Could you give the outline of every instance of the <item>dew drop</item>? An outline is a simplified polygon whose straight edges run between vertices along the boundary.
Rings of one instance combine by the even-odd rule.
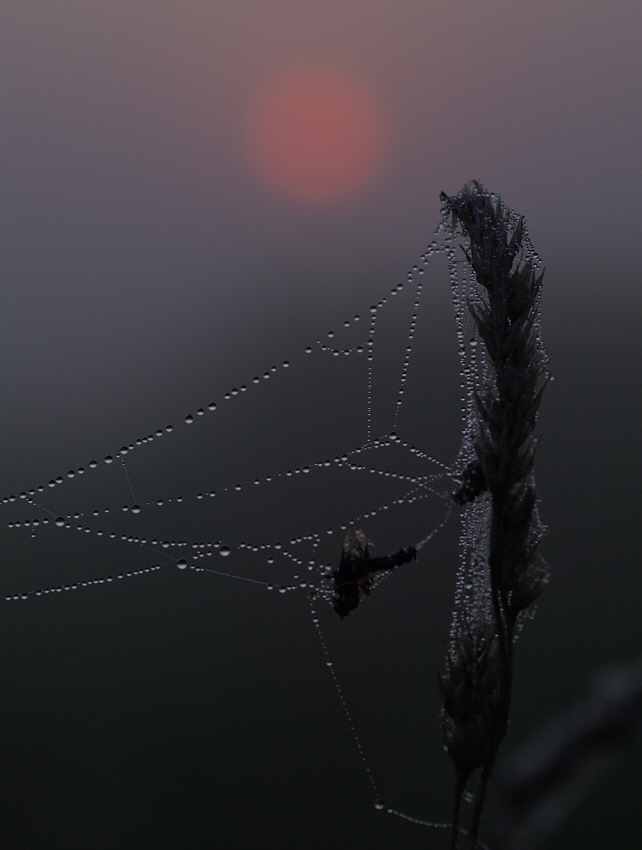
[[[187,568],[187,561],[184,559],[179,559],[177,562],[177,566],[179,570],[183,570]]]
[[[377,799],[374,804],[374,808],[378,811],[380,811],[384,810],[386,806],[385,801],[381,799]]]
[[[219,548],[219,554],[224,557],[225,557],[229,556],[231,551],[229,547],[226,545],[224,545]]]
[[[58,517],[55,521],[55,525],[58,527],[64,527],[65,523],[65,519],[62,517]]]

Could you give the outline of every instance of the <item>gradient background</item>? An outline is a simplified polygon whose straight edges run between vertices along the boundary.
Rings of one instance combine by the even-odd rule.
[[[0,5],[2,100],[2,494],[25,490],[172,422],[178,433],[133,456],[129,468],[139,500],[242,479],[318,460],[363,441],[364,386],[362,364],[300,357],[303,347],[388,293],[417,261],[438,219],[440,189],[452,193],[476,177],[527,218],[533,243],[546,264],[542,327],[555,378],[543,403],[538,478],[553,581],[519,644],[514,707],[507,751],[580,693],[594,669],[632,659],[640,653],[640,335],[640,6],[635,3],[358,2],[80,3],[22,1]],[[240,582],[168,570],[138,580],[4,605],[2,619],[2,750],[3,845],[11,848],[249,847],[266,840],[284,847],[446,847],[446,835],[378,814],[300,593],[276,597]],[[452,522],[417,566],[399,573],[343,624],[323,607],[322,625],[381,792],[390,804],[415,815],[448,820],[453,770],[440,749],[435,681],[447,641],[457,550],[457,525]],[[258,182],[244,155],[242,132],[253,96],[270,77],[314,60],[358,75],[382,104],[390,134],[382,168],[363,190],[335,203],[309,207],[285,201]],[[423,306],[406,426],[423,448],[449,462],[457,448],[459,427],[454,325],[445,270],[435,265]],[[2,522],[2,595],[150,564],[150,555],[92,537],[10,532]],[[328,502],[345,521],[373,499],[312,477],[306,489],[260,490],[223,505],[212,535],[273,540],[275,527],[324,528]],[[594,847],[639,844],[640,741],[593,788],[550,847]],[[53,513],[130,501],[123,479],[101,472],[42,496]],[[287,357],[294,363],[286,382],[276,379],[187,432],[183,416]],[[393,531],[373,529],[380,552],[420,538],[426,520],[409,509]],[[380,364],[404,349],[408,312],[381,334]],[[198,521],[187,512],[167,534],[189,536]],[[1,507],[6,520],[32,515],[23,504]],[[230,571],[245,569],[241,556],[223,562]],[[341,540],[332,539],[327,558],[337,558]]]

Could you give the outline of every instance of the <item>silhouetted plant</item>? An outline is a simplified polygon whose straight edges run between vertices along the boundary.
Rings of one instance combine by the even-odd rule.
[[[537,275],[536,256],[529,248],[524,221],[475,181],[453,196],[441,195],[454,232],[464,236],[463,252],[475,279],[467,305],[483,348],[474,388],[474,416],[467,425],[469,445],[459,485],[453,496],[476,530],[474,546],[468,537],[467,591],[458,593],[446,670],[438,677],[442,703],[441,723],[447,750],[454,763],[456,773],[452,849],[460,848],[463,834],[469,850],[476,846],[488,783],[507,726],[513,679],[514,642],[524,615],[539,596],[547,579],[547,570],[538,552],[545,530],[539,520],[533,466],[537,443],[535,428],[540,400],[548,378],[548,362],[541,341],[539,319],[542,274]],[[461,807],[469,783],[476,772],[468,830],[461,829]]]

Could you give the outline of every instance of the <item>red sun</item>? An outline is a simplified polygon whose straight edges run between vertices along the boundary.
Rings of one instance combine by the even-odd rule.
[[[386,135],[383,109],[372,92],[360,79],[345,71],[325,66],[294,69],[272,80],[256,97],[249,112],[245,138],[245,150],[252,169],[263,184],[283,197],[302,205],[318,206],[337,202],[357,194],[373,180],[382,162],[386,147]]]

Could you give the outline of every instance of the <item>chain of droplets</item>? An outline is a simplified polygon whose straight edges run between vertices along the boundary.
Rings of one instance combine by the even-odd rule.
[[[416,330],[423,287],[422,281],[417,279],[415,296],[408,335],[395,406],[393,427],[396,427],[403,402],[404,393],[409,370],[414,339]],[[443,250],[435,238],[431,243],[427,245],[420,259],[421,266],[415,264],[408,273],[407,280],[410,285],[415,275],[422,276],[425,272],[425,268],[431,257]],[[441,225],[436,230],[440,231]]]
[[[394,505],[406,505],[434,494],[445,496],[430,486],[432,482],[452,474],[450,469],[418,448],[400,440],[394,432],[382,438],[373,439],[371,434],[374,346],[377,311],[388,302],[385,297],[370,308],[370,321],[366,345],[368,366],[367,381],[367,443],[333,460],[335,464],[355,472],[366,472],[407,481],[413,485],[404,495],[353,518],[350,522],[339,526],[343,532],[350,525],[372,517]],[[165,563],[111,575],[8,596],[8,600],[23,599],[105,584],[121,579],[153,573],[170,564],[175,564],[178,569],[212,573],[264,586],[271,591],[275,586],[269,582],[198,565],[199,561],[217,552],[225,558],[232,550],[224,541],[195,542],[161,540],[107,532],[78,524],[75,529],[81,533],[103,535],[148,549],[167,558]],[[330,672],[352,736],[375,796],[374,808],[421,826],[445,829],[451,824],[430,821],[408,815],[386,804],[379,796],[377,786],[320,628],[319,620],[312,602],[317,596],[331,602],[331,590],[322,584],[316,585],[301,578],[296,572],[293,578],[297,583],[277,587],[281,593],[297,589],[309,591],[312,619],[321,643],[327,666]],[[363,452],[396,442],[419,459],[426,459],[438,465],[442,471],[434,475],[408,476],[355,463],[351,458]],[[422,282],[418,279],[393,418],[393,429],[397,424],[409,371],[422,291]],[[174,431],[171,424],[122,447],[103,459],[107,465],[119,460],[135,504],[122,506],[121,510],[139,514],[141,509],[136,500],[124,459],[130,452]],[[19,495],[8,495],[0,500],[1,505],[22,499],[54,517],[54,513],[36,502],[34,496],[85,473],[85,467],[79,467]],[[266,564],[273,564],[278,553],[298,570],[306,566],[303,559],[278,542],[256,544],[240,542],[236,548],[254,553],[268,553]],[[332,466],[329,460],[264,477],[265,484],[280,477],[309,473],[311,469]],[[145,502],[143,507],[183,502],[184,498],[203,499],[217,495],[214,491]],[[423,267],[435,253],[445,251],[450,260],[455,252],[447,245],[440,245],[435,238],[427,247],[421,258]],[[290,539],[288,546],[309,542],[313,552],[321,545],[321,533],[314,532]],[[334,348],[318,341],[321,350],[336,356],[364,353],[363,344],[345,349]],[[28,528],[33,535],[41,525],[48,525],[49,519],[36,518],[8,524],[13,528]],[[418,551],[446,524],[451,512],[451,504],[448,500],[446,514],[442,521],[416,545]],[[86,512],[78,512],[54,519],[55,527],[72,529],[71,520],[81,520]],[[331,565],[321,565],[313,558],[308,558],[307,570],[321,569],[321,578],[329,578]],[[169,557],[165,550],[192,548],[191,564],[185,557]],[[184,416],[185,425],[191,425],[206,414],[205,407]],[[247,391],[248,387],[244,384],[223,394],[226,401]],[[258,385],[277,372],[279,367],[274,367],[251,380]],[[416,265],[408,272],[408,283],[412,283],[414,275],[424,275],[424,268]],[[92,511],[94,517],[111,512],[109,507]],[[223,493],[243,490],[241,484],[219,491]],[[346,328],[361,318],[356,315],[343,323]],[[98,461],[92,460],[86,465],[90,471],[98,467]],[[217,409],[216,401],[207,404],[207,413]],[[390,290],[393,296],[403,289],[403,283]],[[462,343],[464,334],[458,324],[458,338]],[[443,229],[443,220],[435,232],[436,237]],[[291,363],[284,361],[281,368],[287,369]],[[308,345],[304,353],[311,354],[313,349]],[[328,338],[333,340],[335,332],[329,331]],[[325,533],[332,534],[336,529],[329,528]],[[254,485],[263,483],[255,478]],[[457,316],[464,312],[458,308]]]
[[[470,457],[473,451],[474,389],[478,380],[486,374],[487,364],[480,354],[476,339],[465,340],[469,334],[469,322],[467,300],[474,287],[474,280],[463,260],[458,260],[452,241],[455,235],[448,226],[447,217],[445,213],[435,233],[435,237],[444,236],[442,243],[436,237],[421,258],[425,265],[433,253],[445,253],[447,258],[455,313],[461,381],[461,407],[464,430],[460,461],[462,456]],[[470,552],[480,552],[479,536],[484,520],[478,515],[487,513],[484,497],[467,507],[468,520],[465,524],[460,543],[462,551],[462,562],[470,567],[458,572],[456,593],[468,595],[473,588],[473,583],[480,580],[480,565],[469,563]],[[421,287],[419,283],[411,322],[411,326],[395,413],[395,424],[402,402],[404,385],[407,375],[419,306]],[[375,801],[375,808],[421,826],[439,829],[449,829],[453,824],[432,821],[412,816],[390,806],[380,798]],[[363,755],[363,749],[355,731],[354,736],[359,752]],[[342,703],[344,701],[333,669],[333,673]],[[449,517],[452,503],[450,503],[443,525]],[[489,850],[483,842],[478,841],[479,848]],[[433,535],[429,535],[426,539],[418,544],[417,549]],[[539,259],[532,250],[533,263]],[[413,270],[421,274],[423,270],[415,266]],[[372,782],[372,774],[366,763],[368,774]],[[531,247],[525,231],[525,243]],[[348,713],[351,730],[352,724]]]
[[[53,523],[56,527],[113,539],[147,549],[164,557],[164,564],[156,564],[148,570],[132,571],[127,576],[136,575],[159,569],[163,565],[176,564],[180,570],[188,567],[187,559],[180,557],[170,557],[169,553],[160,550],[191,548],[194,563],[217,552],[222,556],[228,556],[232,550],[228,542],[219,540],[194,542],[162,540],[96,529],[78,522],[84,515],[78,512],[66,517],[57,517]],[[409,476],[385,470],[349,462],[348,455],[335,459],[335,464],[350,471],[366,472],[413,484],[407,492],[394,499],[352,518],[350,522],[342,524],[340,528],[345,532],[349,525],[361,522],[395,506],[407,505],[434,495],[444,499],[444,493],[433,487],[432,483],[442,477],[442,473],[422,476]],[[278,542],[249,543],[242,541],[235,545],[236,549],[263,555],[274,552],[290,562],[299,570],[305,561]],[[60,589],[71,590],[111,581],[112,576],[89,581],[70,583],[55,588],[17,593],[7,596],[7,600],[27,599],[32,596]],[[49,518],[9,522],[9,528],[30,530],[33,537],[39,528],[50,524]],[[289,547],[311,542],[313,549],[318,548],[322,534],[316,531],[291,538],[288,542]],[[273,590],[273,583],[207,568],[209,573],[216,573],[263,585]],[[446,524],[450,511],[449,505],[445,518],[417,545],[418,550]],[[280,591],[308,588],[308,582],[299,581],[299,574],[293,577],[295,584],[279,586]],[[310,559],[308,563],[308,570],[319,569],[325,578],[330,567]],[[271,481],[283,475],[288,476],[311,469],[306,467],[274,476],[267,476],[265,481]],[[155,505],[161,507],[170,502],[182,503],[185,499],[179,496],[168,500],[158,500]],[[139,515],[141,509],[139,505],[129,506],[125,505],[121,510]],[[92,515],[109,514],[110,508],[94,510]],[[208,494],[197,493],[193,498],[199,499],[216,495],[212,492]],[[274,564],[274,555],[268,554],[266,565]],[[324,467],[333,465],[329,460],[313,466]],[[204,570],[193,563],[189,567],[198,571]],[[326,534],[333,534],[336,529],[328,528]],[[240,491],[242,487],[238,484],[234,491]],[[329,600],[328,594],[321,594]],[[36,506],[36,502],[29,499]]]
[[[298,570],[305,569],[305,558],[299,556],[279,542],[250,543],[242,541],[232,547],[222,540],[192,542],[181,540],[162,540],[104,531],[80,524],[74,525],[63,517],[55,519],[54,526],[84,534],[94,534],[99,537],[104,536],[143,548],[163,557],[164,561],[142,569],[116,574],[117,579],[153,573],[165,566],[176,565],[180,571],[189,568],[197,572],[207,572],[263,586],[270,591],[277,586],[271,581],[256,579],[234,573],[198,566],[197,562],[217,552],[224,557],[230,556],[233,548],[255,554],[267,555],[265,563],[269,566],[275,563],[274,552]],[[350,525],[355,525],[395,506],[410,505],[435,494],[445,499],[443,494],[421,482],[401,496],[354,517],[349,522],[341,524],[338,530],[345,532]],[[95,579],[71,582],[56,586],[10,594],[5,597],[7,601],[22,600],[64,590],[74,590],[110,583],[114,577],[108,574]],[[311,581],[302,580],[297,571],[292,577],[292,583],[278,586],[280,593],[306,588],[330,602],[333,598],[328,586]],[[312,545],[313,552],[318,547],[321,539],[321,532],[313,532],[288,539],[287,546],[294,547],[307,543]],[[451,514],[452,506],[448,504],[442,520],[414,547],[419,551],[445,526]],[[332,576],[332,566],[309,557],[306,570],[316,570],[322,580]],[[10,523],[12,528],[31,528],[33,536],[37,527],[49,525],[49,519]],[[191,549],[190,564],[185,557],[177,557],[164,550]],[[371,471],[388,476],[401,477],[372,467]],[[328,527],[325,534],[334,534],[337,529]]]
[[[313,622],[321,645],[325,663],[332,677],[335,688],[341,705],[347,720],[351,735],[355,743],[362,763],[370,784],[377,799],[374,807],[379,808],[380,802],[378,788],[375,779],[356,729],[351,713],[328,650],[327,645],[320,627],[319,619],[312,598],[310,601],[310,610]]]
[[[444,214],[434,236],[445,235],[445,240],[440,243],[436,237],[428,247],[421,259],[425,266],[432,255],[443,252],[447,255],[456,318],[458,346],[461,368],[461,390],[462,418],[465,423],[471,423],[473,414],[472,401],[475,382],[479,369],[475,340],[471,340],[468,358],[464,340],[466,336],[466,291],[470,288],[466,279],[460,283],[457,273],[457,261]],[[318,618],[313,609],[313,619],[339,698],[347,717],[349,727],[368,777],[377,797],[374,804],[376,810],[383,811],[415,824],[429,828],[448,829],[453,825],[447,823],[431,821],[409,815],[386,804],[377,794],[377,786],[353,721],[321,631]],[[405,384],[408,374],[422,291],[422,286],[419,280],[417,288],[395,408],[393,428],[397,422],[403,399]],[[425,269],[414,266],[408,276],[410,283],[414,273],[422,275]],[[438,529],[436,529],[415,546],[419,549],[428,542]],[[438,528],[444,527],[450,515],[453,502],[449,502],[446,516]],[[370,403],[371,370],[369,370],[368,402]],[[368,419],[368,437],[370,440],[370,419]],[[471,541],[466,541],[462,544],[468,549]],[[416,448],[412,446],[411,451],[421,456]],[[450,470],[443,467],[448,475]]]
[[[365,751],[337,673],[335,664],[331,657],[321,628],[320,621],[314,605],[314,596],[309,597],[310,609],[313,624],[320,642],[326,667],[330,673],[341,706],[346,717],[349,731],[354,742],[368,781],[373,791],[375,797],[374,806],[375,810],[393,815],[416,825],[430,828],[447,829],[451,827],[451,823],[436,822],[409,815],[387,804],[380,796],[379,789]]]
[[[367,440],[365,444],[335,459],[335,463],[356,472],[364,471],[393,478],[399,478],[424,487],[441,477],[451,475],[450,469],[421,450],[398,438],[394,432],[381,438],[371,438],[372,383],[376,316],[378,311],[388,302],[385,297],[370,307],[370,322],[366,344],[368,365],[367,428]],[[412,477],[349,462],[351,456],[367,450],[378,448],[394,441],[416,457],[429,460],[442,468],[443,472],[432,476]],[[124,458],[137,448],[174,431],[173,425],[169,425],[162,429],[157,429],[154,433],[123,446],[111,455],[105,456],[104,462],[109,465],[119,460],[135,504],[122,506],[120,510],[138,514],[142,509],[137,503]],[[35,493],[43,493],[48,488],[54,488],[85,473],[85,467],[79,467],[49,481],[19,495],[8,495],[0,501],[5,504],[21,499],[45,512],[53,518],[56,514],[34,500]],[[418,282],[394,416],[395,421],[400,410],[416,326],[422,286]],[[155,551],[158,546],[164,548],[190,546],[186,541],[163,541],[128,535],[119,535],[114,531],[106,533],[112,539],[119,537],[122,541],[146,547]],[[189,498],[202,499],[216,496],[216,491],[192,494],[186,497],[178,496],[144,503],[143,507],[154,505],[159,507],[165,504],[180,503]],[[269,482],[275,479],[309,472],[311,468],[332,466],[328,460],[264,477],[263,482]],[[29,519],[9,523],[9,527],[17,529],[23,527],[31,530],[32,537],[41,525],[48,525],[47,517]],[[345,349],[332,348],[317,340],[322,352],[329,352],[336,356],[364,352],[363,344]],[[82,511],[55,518],[55,526],[71,528],[71,520],[83,519],[86,512]],[[227,555],[231,550],[225,541],[214,541],[206,544],[210,555],[212,549],[217,550],[223,555]],[[112,576],[91,581],[61,585],[59,589],[74,589],[102,583]],[[412,492],[396,500],[390,504],[407,504],[427,496],[425,492],[420,494]],[[445,518],[418,543],[416,548],[421,549],[447,521],[450,511]],[[428,262],[429,257],[440,249],[435,238],[427,247],[421,259],[424,265]],[[223,395],[227,402],[248,390],[244,383],[239,388],[234,387]],[[187,414],[184,418],[185,425],[192,425],[198,417],[205,417],[206,408],[199,408],[195,414]],[[279,370],[273,366],[260,377],[256,375],[252,380],[253,385],[266,380]],[[40,590],[11,595],[10,599],[24,599],[44,592]],[[78,525],[77,530],[83,533],[94,533],[99,536],[105,534],[102,530]],[[376,515],[378,510],[387,509],[386,505],[352,519],[356,522]],[[254,551],[271,548],[275,544],[262,544],[250,547],[244,544],[238,548],[250,548]],[[408,281],[412,282],[414,273],[422,274],[424,270],[415,265],[408,273]],[[358,314],[342,323],[346,329],[361,319]],[[92,510],[93,517],[108,513],[115,508],[105,508]],[[233,488],[227,487],[218,492],[224,493],[243,490],[243,485],[237,484]],[[168,559],[165,563],[177,563],[181,569],[186,566],[185,559]],[[403,290],[403,283],[392,288],[390,295],[394,296]],[[216,401],[207,404],[207,411],[211,413],[217,409]],[[86,465],[90,471],[98,467],[98,461],[92,460]],[[296,542],[315,539],[315,533],[298,538]],[[144,571],[133,571],[119,576],[139,574]],[[312,354],[312,349],[310,345],[304,349],[306,354]],[[289,361],[284,361],[281,368],[289,368]],[[334,331],[329,331],[328,338],[334,338]],[[161,565],[157,564],[149,570],[159,569]],[[255,479],[254,485],[262,483],[260,479]],[[269,582],[256,582],[271,587]],[[240,579],[254,581],[240,576],[236,576]],[[442,228],[440,223],[436,235]],[[203,544],[190,544],[199,547]]]
[[[62,485],[66,481],[85,474],[87,470],[95,470],[99,464],[96,459],[91,459],[87,464],[58,475],[48,481],[18,494],[8,494],[0,498],[0,505],[12,503]],[[374,357],[374,335],[377,312],[388,303],[388,297],[383,297],[369,308],[370,322],[366,344],[368,363],[368,416],[367,441],[371,439],[370,428],[372,391],[372,364]],[[109,464],[122,459],[132,452],[175,431],[174,426],[169,424],[131,442],[123,445],[116,451],[105,456],[104,463]],[[395,422],[401,406],[404,386],[407,376],[415,331],[422,287],[418,281],[407,346],[401,376],[394,418]],[[435,230],[432,241],[428,244],[421,257],[421,262],[425,266],[434,254],[451,250],[439,240],[440,235],[444,232],[446,219],[445,214]],[[317,344],[323,352],[331,352],[334,356],[364,353],[364,346],[360,344],[344,350],[329,346],[317,339]],[[213,401],[184,417],[184,424],[190,425],[207,414],[217,411],[217,402]],[[290,369],[290,360],[284,360],[280,367],[273,365],[260,376],[256,374],[250,382],[255,385],[269,379],[282,369]],[[224,393],[223,397],[226,402],[249,391],[246,383]],[[425,270],[416,265],[408,272],[407,280],[411,283],[415,273],[423,274]],[[390,295],[394,297],[403,291],[405,284],[399,283],[390,290]],[[343,325],[346,329],[361,319],[356,313],[352,318],[344,320]],[[308,345],[303,351],[309,356],[314,349]],[[330,331],[327,338],[334,338],[336,332]]]
[[[393,479],[424,485],[452,475],[452,471],[450,467],[434,458],[415,446],[399,438],[394,431],[389,434],[370,440],[366,443],[330,460],[317,461],[310,464],[254,479],[253,486],[271,483],[281,479],[309,473],[314,469],[328,468],[333,466],[347,469],[354,472],[365,472]],[[437,466],[442,471],[428,475],[409,475],[375,467],[356,463],[350,459],[362,453],[382,448],[394,444],[400,447],[416,458],[427,460]],[[221,488],[219,491],[213,490],[152,500],[140,504],[122,505],[119,510],[139,515],[143,507],[160,507],[192,499],[201,500],[244,490],[247,485],[239,483],[233,486]],[[49,523],[47,519],[34,518],[8,522],[8,528],[30,528],[33,535],[40,525]],[[20,498],[52,517],[57,515],[41,504],[31,495],[24,493]],[[87,511],[79,511],[56,518],[56,525],[64,526],[63,520],[82,519],[87,515]],[[93,517],[111,513],[119,508],[112,506],[90,511]],[[119,462],[126,475],[128,485],[133,497],[133,488],[122,456]]]
[[[355,472],[365,472],[418,485],[399,498],[353,518],[350,523],[340,526],[343,532],[350,525],[372,517],[393,505],[410,504],[431,494],[445,498],[444,490],[430,485],[452,474],[449,468],[417,447],[401,439],[393,433],[376,438],[337,457],[332,461],[326,460],[254,480],[254,485],[269,483],[278,479],[308,473],[315,468],[339,467]],[[353,458],[364,452],[377,449],[394,443],[415,457],[427,460],[438,466],[442,471],[428,475],[412,476],[354,462]],[[85,525],[79,524],[74,527],[80,533],[103,536],[146,547],[154,551],[159,546],[163,548],[180,547],[209,548],[208,554],[217,549],[223,557],[232,551],[225,541],[191,544],[186,541],[169,541],[108,532]],[[143,503],[143,507],[160,507],[193,499],[199,500],[216,497],[217,491],[205,491],[183,496],[172,497]],[[49,519],[36,517],[7,523],[9,528],[30,530],[33,537],[38,529],[49,524]],[[141,505],[133,504],[118,508],[108,507],[91,511],[92,516],[96,518],[118,510],[136,515],[141,513]],[[83,520],[88,512],[80,511],[56,517],[54,524],[58,527],[70,529],[73,521]],[[264,543],[256,545],[242,543],[237,546],[256,552],[273,548],[277,550],[281,548],[281,544]],[[53,517],[54,513],[40,504],[31,495],[23,494],[22,499]],[[416,545],[420,549],[447,521],[449,511],[443,521]],[[95,581],[62,585],[63,589],[74,589],[104,582],[102,578]],[[133,490],[124,459],[127,450],[123,449],[118,458],[127,478],[127,482],[133,496]],[[291,539],[291,544],[317,539],[317,532]],[[238,484],[233,487],[222,488],[218,494],[241,492],[245,485]],[[31,592],[11,595],[11,599],[25,598],[42,591]],[[178,559],[179,568],[186,566],[184,559]],[[168,559],[165,563],[176,563],[176,558]],[[269,582],[256,582],[270,587]],[[241,576],[235,576],[243,580],[251,580]],[[143,571],[137,571],[128,575],[138,574]],[[108,457],[107,462],[112,463],[113,459]]]

